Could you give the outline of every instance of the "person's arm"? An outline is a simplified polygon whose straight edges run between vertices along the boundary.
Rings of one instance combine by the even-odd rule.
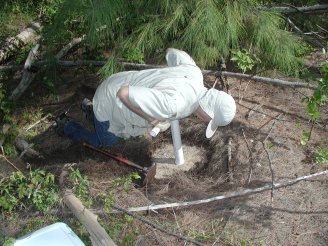
[[[123,102],[126,107],[147,121],[152,125],[154,126],[158,124],[159,122],[159,120],[155,119],[156,118],[150,116],[141,110],[141,108],[139,107],[134,106],[131,102],[129,98],[129,86],[122,86],[117,93],[117,97]]]

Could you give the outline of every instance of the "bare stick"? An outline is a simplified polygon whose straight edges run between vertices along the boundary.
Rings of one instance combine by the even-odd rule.
[[[309,134],[307,142],[308,141],[309,143],[312,133],[315,123],[314,119],[312,122],[311,128]]]
[[[250,81],[251,80],[249,80],[246,85],[243,91],[246,92],[248,85],[249,87]],[[243,95],[242,94],[239,100],[239,103],[241,103],[243,99]]]
[[[168,208],[177,207],[188,206],[193,205],[197,205],[221,200],[234,198],[238,197],[247,196],[265,191],[272,189],[272,185],[266,185],[261,187],[253,189],[246,189],[242,191],[234,192],[223,195],[213,197],[205,199],[192,201],[180,202],[160,204],[141,207],[136,207],[124,209],[127,211],[131,212],[144,211],[148,211]],[[276,183],[275,186],[276,189],[293,185],[301,181],[309,179],[315,177],[328,174],[328,170],[324,171],[305,176],[300,177],[281,183]]]
[[[253,164],[254,160],[252,151],[250,147],[246,138],[246,136],[243,129],[241,129],[242,131],[243,136],[245,141],[250,154],[250,163],[248,177],[248,183],[250,183],[251,178],[253,170]]]
[[[297,88],[303,88],[316,89],[319,87],[317,86],[309,83],[295,82],[291,82],[278,79],[262,77],[253,75],[238,73],[229,72],[225,71],[221,72],[209,70],[202,70],[202,71],[204,75],[209,74],[216,74],[217,77],[219,75],[217,74],[222,74],[224,76],[236,78],[242,78],[264,83],[269,84],[280,86],[283,86]]]
[[[4,153],[4,150],[2,145],[0,148],[1,148],[2,154],[1,153],[0,157],[3,157],[6,161],[8,163],[15,169],[18,171],[22,171],[21,170],[17,168],[14,164],[7,159]]]
[[[33,80],[35,76],[35,73],[30,71],[31,65],[33,61],[40,46],[38,43],[37,45],[35,45],[29,53],[24,65],[24,69],[22,78],[18,86],[17,86],[9,97],[10,100],[17,100],[23,93],[26,90]]]
[[[23,129],[26,131],[27,131],[33,128],[37,125],[42,122],[51,115],[49,114],[48,114],[36,122],[29,126]]]
[[[271,174],[272,181],[271,184],[271,202],[273,202],[273,198],[275,185],[275,181],[274,183],[275,178],[274,171],[272,167],[272,162],[268,151],[265,145],[265,142],[262,142],[263,147],[267,155],[269,162],[269,166]]]
[[[318,86],[313,84],[300,82],[292,82],[278,79],[262,77],[253,75],[237,73],[224,71],[220,72],[212,70],[202,70],[204,75],[211,74],[216,74],[217,76],[221,75],[227,77],[248,79],[254,81],[261,82],[274,85],[281,86],[296,88],[306,88],[314,90],[318,88]],[[102,66],[107,63],[105,61],[83,60],[72,61],[68,61],[60,60],[57,65],[69,67],[72,66],[82,66],[89,65]],[[166,66],[164,66],[147,64],[143,64],[124,62],[118,62],[127,69],[131,68],[132,69],[137,69],[144,70],[142,69],[162,68]],[[32,64],[32,65],[37,67],[46,65],[46,61],[40,61]],[[0,66],[0,70],[7,70],[7,66]],[[17,65],[16,68],[20,68]],[[13,69],[13,67],[10,68]]]
[[[264,143],[269,137],[269,136],[271,133],[276,122],[276,120],[278,120],[282,114],[279,114],[275,119],[269,131],[269,132],[266,137],[263,141]]]
[[[286,19],[289,25],[296,30],[297,33],[299,34],[314,45],[315,46],[319,46],[320,48],[324,48],[325,46],[321,44],[322,43],[317,40],[313,40],[304,34],[304,32],[303,32],[293,23],[289,17]]]
[[[231,163],[231,151],[232,141],[232,137],[230,136],[228,140],[227,155],[228,155],[227,162],[228,174],[229,182],[232,182],[233,180],[233,172],[232,168],[233,170]]]
[[[260,10],[269,11],[273,11],[288,14],[302,13],[303,14],[311,14],[316,13],[316,14],[320,13],[324,12],[323,13],[328,11],[328,4],[315,4],[317,5],[298,7],[291,6],[289,7],[270,7],[272,8],[263,7],[257,8]]]
[[[69,51],[71,49],[77,45],[81,43],[84,37],[85,36],[78,38],[74,38],[71,42],[66,45],[56,54],[55,58],[58,60],[65,56]]]
[[[167,234],[181,239],[192,243],[196,245],[204,246],[205,245],[199,242],[198,242],[191,238],[176,234],[177,233],[170,232],[157,225],[153,223],[141,216],[136,214],[131,213],[130,209],[125,209],[114,205],[113,208],[117,210],[127,214],[130,216],[142,221],[143,222]]]

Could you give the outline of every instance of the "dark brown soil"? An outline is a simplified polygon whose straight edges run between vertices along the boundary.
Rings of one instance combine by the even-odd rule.
[[[232,94],[237,101],[237,115],[230,125],[219,129],[211,140],[205,138],[205,124],[192,116],[180,121],[183,144],[197,147],[205,150],[204,156],[195,164],[195,168],[187,172],[179,171],[169,177],[155,180],[146,187],[135,186],[127,192],[121,188],[113,187],[112,181],[116,178],[128,175],[133,169],[85,148],[80,144],[56,135],[51,125],[51,121],[42,123],[47,129],[34,139],[34,148],[44,155],[45,159],[26,159],[20,165],[24,166],[27,161],[33,168],[42,167],[59,175],[64,163],[77,163],[83,174],[89,177],[92,195],[110,190],[115,196],[117,205],[125,208],[167,203],[199,200],[271,184],[271,174],[269,166],[269,159],[262,145],[263,140],[270,156],[276,183],[280,183],[327,169],[327,165],[317,165],[313,163],[313,156],[318,147],[328,147],[327,118],[328,108],[323,109],[323,118],[320,125],[315,125],[311,132],[311,138],[308,145],[302,147],[300,140],[303,130],[310,131],[312,126],[309,122],[305,106],[301,101],[302,95],[310,95],[312,91],[305,89],[296,89],[265,85],[258,82],[229,79]],[[253,195],[207,203],[201,205],[170,208],[149,213],[144,217],[168,230],[189,237],[208,245],[275,245],[328,245],[328,186],[327,175],[322,175],[275,191],[271,202],[270,190]],[[101,80],[85,71],[63,70],[58,81],[58,96],[45,98],[43,102],[30,107],[41,107],[45,113],[50,112],[54,114],[69,109],[69,117],[89,127],[91,126],[83,117],[78,105],[84,97],[92,98],[93,92]],[[171,143],[170,130],[151,140],[142,138],[122,142],[112,150],[141,165],[148,166],[152,164],[152,153],[166,144]],[[134,225],[140,227],[140,234],[134,243],[137,245],[192,245],[174,237],[163,233],[138,220]],[[231,167],[227,168],[228,141],[231,137]],[[208,77],[206,84],[212,84],[214,78]],[[2,226],[1,230],[10,234],[8,228]],[[37,88],[36,81],[33,90]]]

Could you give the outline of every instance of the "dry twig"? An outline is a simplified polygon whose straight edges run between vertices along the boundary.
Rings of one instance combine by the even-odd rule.
[[[4,151],[3,146],[0,146],[2,153],[0,156],[4,158],[6,161],[8,163],[15,169],[18,171],[22,171],[16,167],[13,163],[8,160],[4,153]]]
[[[272,181],[271,184],[271,202],[273,202],[273,198],[275,185],[275,176],[274,171],[272,167],[272,162],[270,156],[270,155],[265,145],[265,142],[262,142],[263,147],[267,155],[269,163],[269,166],[271,174]]]
[[[248,177],[248,185],[250,182],[253,170],[253,166],[254,162],[253,153],[248,143],[246,136],[244,132],[244,129],[241,129],[242,131],[243,136],[248,149],[250,154],[250,163]]]
[[[205,199],[192,201],[180,202],[160,204],[141,207],[136,207],[128,208],[124,209],[129,212],[149,211],[168,208],[177,207],[196,205],[198,205],[215,201],[229,199],[238,197],[247,196],[265,191],[272,189],[271,183],[270,185],[267,185],[253,189],[246,189],[242,191],[234,192],[223,195],[213,197]],[[276,183],[275,186],[276,189],[293,185],[301,181],[309,179],[315,177],[328,174],[328,170],[324,171],[305,176],[303,176],[281,183]]]

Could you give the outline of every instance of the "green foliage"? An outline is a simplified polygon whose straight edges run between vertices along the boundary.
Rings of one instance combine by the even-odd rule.
[[[123,67],[118,64],[115,58],[116,57],[110,57],[107,62],[99,71],[99,73],[103,79],[107,78],[110,74],[111,75],[115,73],[123,70]]]
[[[13,103],[9,101],[8,101],[6,96],[7,92],[3,84],[1,82],[0,85],[0,120],[2,120],[7,123],[11,123],[11,118],[10,114],[13,107]]]
[[[16,153],[15,146],[15,140],[18,134],[18,128],[15,126],[11,126],[8,131],[9,132],[4,133],[0,133],[0,139],[4,140],[3,146],[5,153],[6,156],[12,156]]]
[[[30,171],[27,176],[20,172],[13,172],[10,176],[2,178],[0,181],[0,212],[11,212],[16,209],[33,205],[38,211],[46,212],[54,205],[58,202],[58,196],[57,194],[58,188],[55,184],[55,180],[54,175],[50,173],[46,174],[44,170],[36,169],[38,170]]]
[[[135,226],[133,226],[134,220],[133,218],[129,216],[124,214],[125,215],[112,215],[107,219],[109,219],[104,226],[106,230],[112,239],[120,245],[124,245],[128,246],[130,245],[134,245],[135,242],[137,237],[140,233],[139,228]]]
[[[314,92],[312,96],[308,98],[304,98],[303,100],[307,100],[307,111],[313,121],[315,121],[319,119],[321,115],[320,110],[321,107],[325,105],[328,101],[328,62],[326,62],[322,69],[323,76],[324,77],[318,80],[318,87]]]
[[[93,203],[93,201],[90,195],[89,188],[89,182],[86,176],[82,175],[79,170],[80,169],[75,169],[71,167],[70,170],[70,177],[73,182],[75,193],[76,194],[78,198],[80,198],[83,203],[84,204],[88,207],[90,207]]]
[[[28,111],[23,112],[21,119],[22,122],[20,123],[25,124],[30,124],[35,122],[40,119],[41,119],[42,115],[42,111],[41,110],[37,110],[33,112],[26,112]]]
[[[104,78],[114,72],[114,59],[122,56],[132,61],[141,62],[146,57],[153,56],[164,51],[167,47],[174,47],[184,49],[193,56],[200,66],[216,66],[221,55],[228,61],[233,51],[247,49],[254,63],[258,63],[263,68],[278,69],[286,73],[297,72],[301,66],[302,61],[299,57],[303,46],[302,41],[289,32],[285,31],[285,21],[279,14],[254,10],[260,2],[255,0],[219,1],[135,1],[93,0],[89,1],[81,0],[72,1],[68,0],[63,0],[57,9],[49,25],[44,28],[45,42],[55,45],[59,43],[67,43],[70,38],[84,35],[85,45],[92,47],[107,47],[114,51],[113,57],[101,72]]]
[[[47,89],[50,93],[54,94],[56,91],[56,89],[55,84],[53,80],[47,77],[44,77],[42,81],[42,83]]]
[[[114,187],[118,187],[123,186],[124,191],[128,193],[130,185],[134,179],[135,180],[141,179],[141,177],[138,172],[133,172],[124,178],[116,178],[113,183]]]
[[[314,157],[314,162],[317,164],[328,164],[328,147],[319,147],[319,148],[316,153]]]
[[[16,56],[16,64],[20,64],[24,62],[25,62],[26,59],[29,53],[33,46],[33,44],[31,43],[29,44],[28,44],[20,49],[19,48],[19,52]]]
[[[8,238],[6,239],[5,240],[3,246],[14,246],[15,240],[16,242],[15,238]]]
[[[125,52],[123,54],[123,59],[124,57],[127,61],[139,63],[144,63],[144,55],[140,50],[132,48],[125,50]]]
[[[306,131],[303,130],[302,133],[300,141],[301,145],[305,146],[306,144],[307,146],[308,142],[310,136],[310,132]]]
[[[245,49],[241,50],[243,51],[237,50],[239,51],[232,51],[233,57],[232,55],[231,61],[235,61],[237,63],[237,67],[244,73],[247,71],[251,71],[256,64],[260,63],[260,61],[255,54],[251,54]]]
[[[76,233],[86,246],[92,246],[92,244],[90,240],[90,235],[86,229],[83,224],[81,224],[78,220],[74,219],[70,224],[70,226],[73,230]]]

